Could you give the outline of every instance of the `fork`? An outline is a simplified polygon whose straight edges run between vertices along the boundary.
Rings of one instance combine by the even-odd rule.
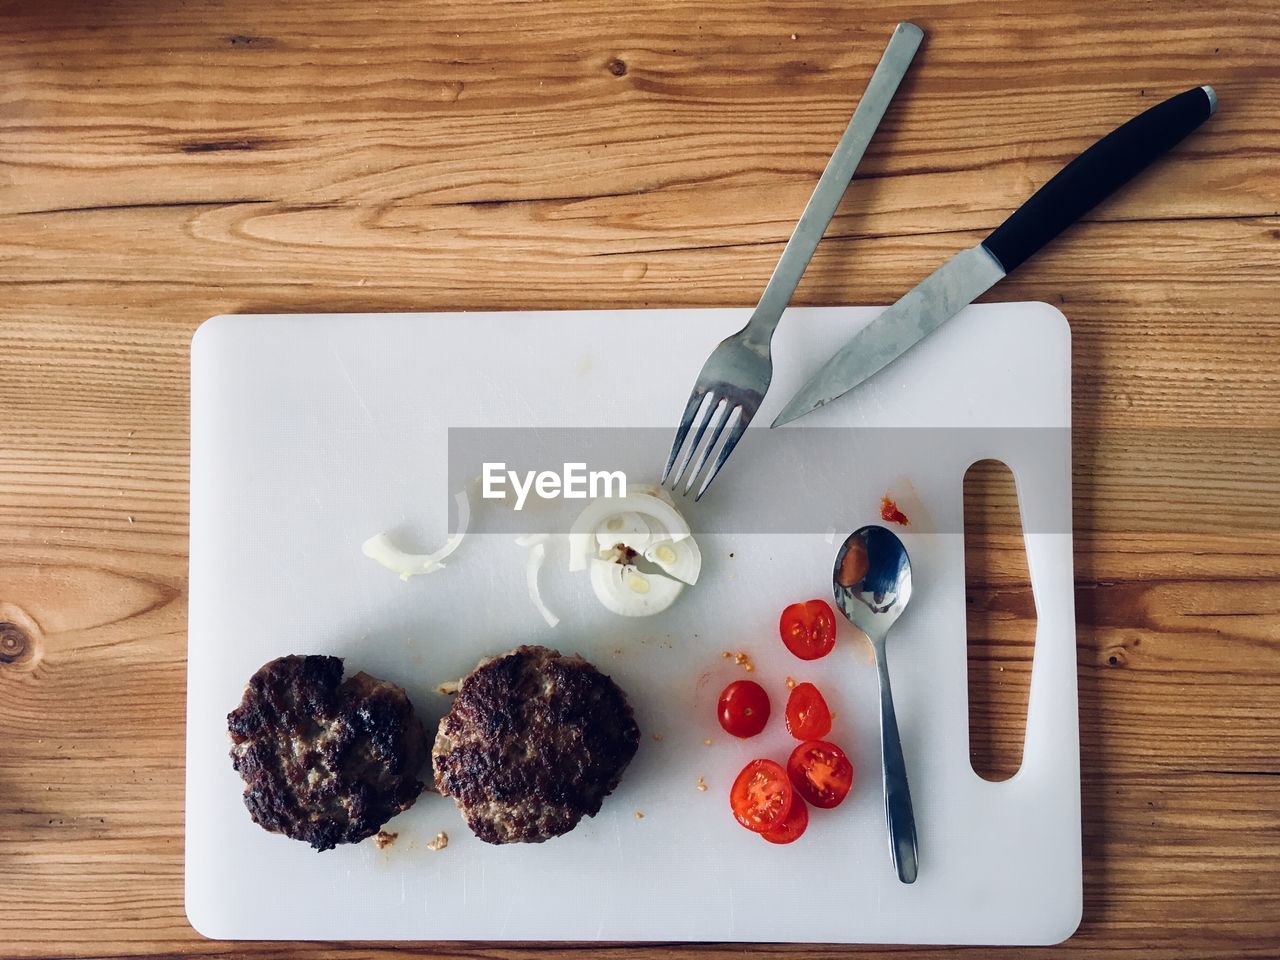
[[[676,433],[660,482],[676,489],[696,453],[696,462],[685,483],[683,494],[688,495],[723,432],[729,430],[715,459],[697,491],[695,501],[701,498],[733,451],[758,410],[771,381],[772,365],[770,350],[771,338],[871,139],[923,39],[923,31],[913,23],[898,23],[857,107],[802,214],[746,327],[722,341],[711,353],[698,376]],[[695,431],[677,471],[671,473],[691,428]],[[709,431],[707,444],[699,446]]]

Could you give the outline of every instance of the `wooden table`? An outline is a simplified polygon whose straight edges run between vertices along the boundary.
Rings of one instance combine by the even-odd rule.
[[[122,0],[10,0],[0,3],[0,952],[3,956],[392,956],[393,948],[205,943],[183,918],[182,871],[189,335],[203,318],[222,312],[748,305],[761,289],[898,15],[914,18],[930,35],[796,297],[804,304],[889,303],[945,256],[975,241],[1095,137],[1162,98],[1203,82],[1217,86],[1221,111],[1150,173],[988,296],[1059,304],[1074,327],[1077,558],[1086,906],[1081,931],[1052,955],[1267,958],[1280,954],[1280,564],[1277,429],[1280,424],[1280,11],[1271,0],[1238,0],[1228,9],[1168,2],[801,3],[570,0],[208,4]],[[1016,720],[1025,685],[1031,603],[1011,552],[993,549],[975,561],[972,683],[989,719]],[[1017,764],[1018,733],[976,741],[975,753],[1006,772]],[[516,947],[429,945],[408,952],[462,957],[523,955]],[[685,947],[573,948],[583,957],[673,957]],[[869,950],[782,948],[791,956],[877,955]],[[737,957],[739,948],[708,946],[702,956]]]

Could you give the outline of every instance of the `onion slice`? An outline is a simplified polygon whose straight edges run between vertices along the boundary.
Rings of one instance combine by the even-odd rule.
[[[642,617],[660,613],[671,606],[683,590],[685,584],[665,576],[652,576],[640,571],[635,567],[597,558],[592,560],[590,570],[591,583],[596,596],[607,609],[616,614],[629,617]]]
[[[635,484],[629,484],[628,489],[632,493],[655,497],[662,500],[670,505],[674,507],[674,499],[671,494],[666,488],[659,485],[640,483]]]
[[[643,552],[644,558],[658,567],[671,577],[691,586],[697,583],[702,563],[701,553],[694,538],[690,536],[678,541],[667,539],[658,539],[651,543]]]
[[[673,541],[680,541],[690,535],[690,529],[686,521],[672,505],[659,497],[645,493],[629,493],[627,497],[597,499],[578,516],[571,528],[569,536],[569,569],[574,572],[586,569],[594,547],[597,543],[596,534],[600,526],[616,515],[634,513],[654,522],[649,524],[651,532],[655,527]]]
[[[362,544],[362,552],[366,556],[399,575],[402,580],[407,581],[413,576],[437,572],[446,566],[444,562],[460,545],[465,536],[469,522],[469,500],[464,489],[455,495],[458,511],[458,531],[448,536],[445,543],[440,549],[428,554],[408,553],[395,546],[385,532],[371,537]]]
[[[529,549],[526,567],[526,580],[528,593],[531,601],[548,625],[555,628],[561,619],[547,607],[541,598],[538,580],[539,572],[545,559],[546,549],[542,542],[536,542]]]
[[[636,553],[643,553],[654,538],[650,525],[640,513],[628,511],[611,514],[603,523],[596,527],[595,534],[598,550],[601,554],[621,545]]]

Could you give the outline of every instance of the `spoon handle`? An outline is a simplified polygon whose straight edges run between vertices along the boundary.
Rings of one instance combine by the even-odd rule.
[[[875,645],[881,703],[881,729],[884,797],[891,853],[900,881],[909,884],[915,881],[917,874],[917,841],[912,803],[894,707],[884,645],[882,641]]]

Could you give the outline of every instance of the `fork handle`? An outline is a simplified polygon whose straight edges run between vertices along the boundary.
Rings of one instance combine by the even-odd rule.
[[[904,22],[898,24],[845,131],[818,182],[745,330],[749,341],[766,348],[779,321],[838,206],[869,143],[923,39],[923,31],[914,24]]]

